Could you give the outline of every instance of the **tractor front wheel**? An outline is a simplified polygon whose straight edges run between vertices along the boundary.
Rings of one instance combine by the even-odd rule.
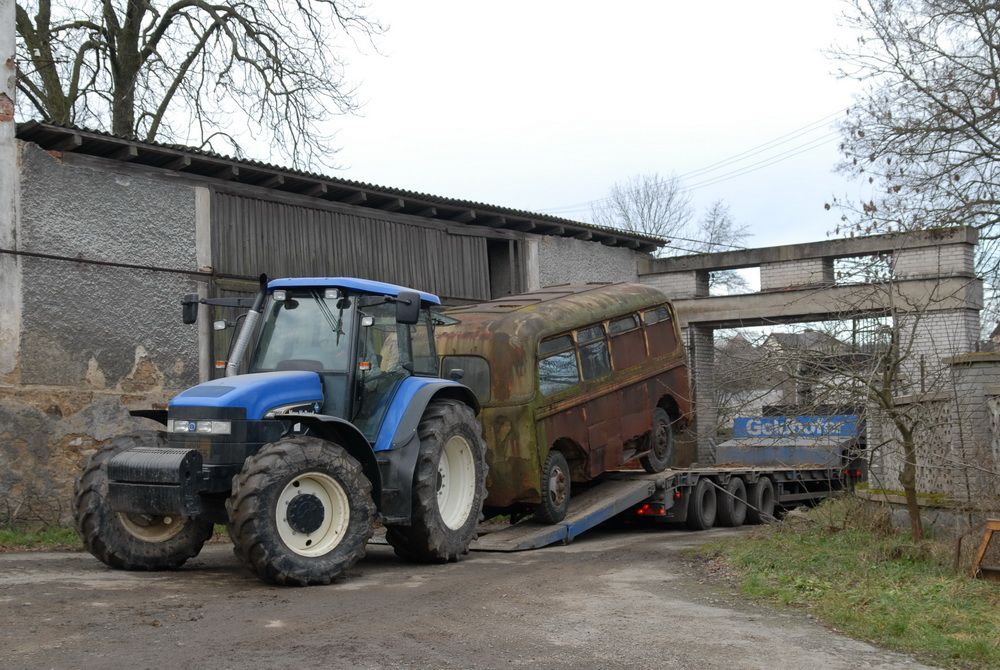
[[[76,527],[86,549],[98,559],[113,568],[129,570],[156,570],[175,569],[197,554],[213,532],[213,526],[209,521],[185,518],[180,515],[159,515],[129,514],[113,511],[107,503],[108,487],[107,464],[117,454],[136,447],[166,447],[166,441],[161,433],[142,432],[116,438],[93,454],[88,460],[80,477],[76,480],[74,490],[74,515]]]
[[[398,556],[408,560],[433,563],[454,562],[469,551],[469,547],[475,537],[485,495],[486,466],[486,447],[478,420],[469,405],[453,400],[435,400],[428,404],[418,427],[420,444],[413,484],[411,526],[388,526],[386,537]]]
[[[227,501],[230,531],[237,555],[246,566],[260,578],[271,583],[301,586],[330,583],[364,556],[366,544],[373,532],[374,507],[370,483],[363,473],[360,463],[339,445],[312,437],[293,437],[268,444],[245,462],[243,470],[233,481],[232,495]]]

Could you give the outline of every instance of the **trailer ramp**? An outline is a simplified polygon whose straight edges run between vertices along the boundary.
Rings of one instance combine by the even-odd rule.
[[[514,552],[535,549],[554,544],[567,544],[579,535],[652,496],[663,476],[637,475],[613,476],[602,482],[571,498],[568,512],[564,520],[557,524],[539,524],[529,518],[511,526],[482,535],[471,546],[471,551]]]

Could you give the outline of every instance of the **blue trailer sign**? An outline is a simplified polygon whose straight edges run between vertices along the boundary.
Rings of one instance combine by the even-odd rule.
[[[859,419],[857,415],[803,415],[792,417],[782,416],[738,417],[734,419],[733,438],[783,438],[806,437],[859,437]]]

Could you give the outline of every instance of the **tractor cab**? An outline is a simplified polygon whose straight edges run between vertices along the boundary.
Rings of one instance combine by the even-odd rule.
[[[227,365],[227,375],[268,373],[311,372],[319,376],[323,397],[320,403],[310,397],[298,405],[290,404],[269,408],[272,415],[300,412],[310,412],[344,419],[355,425],[370,442],[374,442],[391,399],[402,381],[411,376],[436,377],[438,365],[435,351],[430,306],[441,304],[437,296],[380,282],[342,278],[276,279],[268,283],[259,321],[255,320],[246,351],[233,351],[229,358],[236,365]],[[268,377],[270,384],[278,375]]]

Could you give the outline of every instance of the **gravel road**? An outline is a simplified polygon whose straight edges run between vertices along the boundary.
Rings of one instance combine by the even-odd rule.
[[[441,566],[410,565],[397,560],[389,548],[375,545],[341,584],[301,589],[266,586],[242,570],[227,545],[211,545],[181,571],[168,573],[126,573],[109,570],[85,553],[0,554],[0,663],[6,668],[644,668],[922,668],[914,660],[836,634],[797,612],[781,611],[744,602],[723,584],[706,583],[682,551],[711,538],[744,530],[714,530],[709,532],[596,530],[569,546],[515,554],[475,553],[460,563]]]

